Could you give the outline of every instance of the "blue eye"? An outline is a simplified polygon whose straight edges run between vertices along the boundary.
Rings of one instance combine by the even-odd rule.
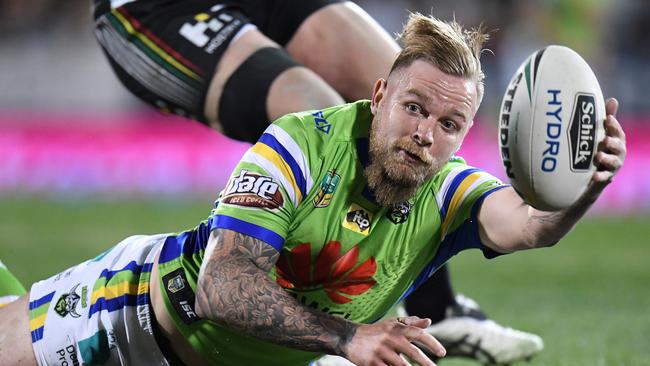
[[[416,104],[410,103],[406,105],[406,110],[413,113],[421,113],[421,107]]]
[[[455,122],[451,120],[443,120],[442,123],[443,128],[447,130],[457,130],[457,126]]]

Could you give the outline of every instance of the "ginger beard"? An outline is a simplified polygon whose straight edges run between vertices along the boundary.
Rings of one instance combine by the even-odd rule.
[[[422,184],[434,176],[442,167],[444,163],[432,156],[428,150],[418,145],[409,137],[404,137],[392,142],[380,132],[377,126],[382,122],[376,117],[372,124],[370,129],[369,146],[370,164],[365,168],[364,173],[368,181],[369,186],[375,196],[377,202],[384,206],[404,202],[411,198]],[[403,150],[421,160],[417,162],[411,162],[402,157],[399,150]]]

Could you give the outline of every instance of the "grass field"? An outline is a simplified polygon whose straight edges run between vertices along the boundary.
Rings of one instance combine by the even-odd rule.
[[[466,252],[454,259],[451,267],[456,289],[476,299],[493,318],[503,323],[540,334],[545,340],[546,350],[528,365],[574,366],[579,365],[650,365],[650,217],[631,217],[614,219],[590,218],[579,225],[561,244],[554,248],[515,254],[486,262],[478,251]],[[189,202],[167,201],[111,201],[14,199],[2,198],[0,202],[0,257],[25,284],[50,276],[71,265],[94,256],[129,235],[180,231],[193,226],[208,215],[211,205],[210,199]],[[451,359],[440,364],[454,366],[474,364]]]

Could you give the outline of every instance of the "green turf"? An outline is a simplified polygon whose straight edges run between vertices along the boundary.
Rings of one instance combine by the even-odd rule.
[[[617,219],[589,219],[582,223],[561,243],[554,248],[520,253],[487,261],[476,251],[464,253],[453,260],[451,268],[456,290],[475,298],[493,318],[503,323],[540,334],[544,338],[546,349],[530,365],[572,366],[577,365],[650,365],[650,217],[628,217]],[[129,235],[177,231],[191,227],[207,216],[211,207],[210,199],[183,203],[175,201],[111,201],[12,199],[0,199],[0,259],[26,284],[56,273],[65,267],[92,257]],[[468,362],[452,360],[439,363],[448,366],[474,365]]]

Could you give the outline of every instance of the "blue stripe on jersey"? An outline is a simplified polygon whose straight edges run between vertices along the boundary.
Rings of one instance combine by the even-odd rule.
[[[89,319],[94,314],[103,310],[107,310],[110,312],[119,310],[126,306],[144,305],[149,303],[148,297],[148,293],[138,294],[131,294],[127,292],[116,297],[107,300],[104,296],[100,297],[89,307]],[[125,271],[131,271],[136,279],[140,276],[141,273],[150,273],[153,267],[153,263],[146,263],[139,265],[133,260],[121,269],[117,270],[112,270],[104,269],[101,273],[99,278],[105,277],[106,279],[105,287],[111,286],[110,281],[115,275]],[[134,283],[128,280],[127,282],[138,286],[140,282]]]
[[[305,176],[302,171],[299,165],[294,158],[289,152],[272,134],[265,133],[260,137],[259,141],[270,147],[280,155],[290,168],[293,174],[294,178],[303,198],[307,196],[306,187],[306,181]]]
[[[44,326],[42,326],[30,332],[31,334],[32,343],[34,343],[42,339],[44,334]]]
[[[104,269],[100,274],[99,278],[105,277],[108,283],[115,275],[119,273],[127,270],[131,271],[134,275],[138,275],[144,272],[144,273],[151,272],[152,267],[152,263],[145,263],[142,265],[138,265],[135,261],[131,261],[125,266],[121,269],[116,270],[112,270]]]
[[[454,177],[447,190],[444,198],[443,205],[440,209],[441,217],[441,222],[444,222],[446,217],[447,211],[448,208],[456,190],[458,187],[467,176],[473,173],[481,171],[479,169],[472,168],[465,170],[460,173]]]
[[[484,199],[490,194],[508,186],[502,185],[488,190],[482,193],[473,205],[470,218],[463,223],[460,227],[447,235],[440,245],[432,261],[426,266],[406,292],[401,296],[400,301],[408,296],[420,286],[438,269],[454,256],[463,250],[475,248],[482,250],[485,257],[490,259],[504,254],[499,253],[483,245],[479,235],[477,213]]]
[[[207,222],[203,222],[195,229],[183,232],[178,235],[167,237],[161,251],[159,258],[159,263],[166,263],[180,257],[181,254],[188,256],[198,253],[206,248],[210,234],[213,221],[213,217],[210,217]]]
[[[461,251],[466,249],[477,248],[481,248],[482,245],[478,236],[478,226],[475,220],[466,220],[458,229],[448,234],[440,245],[433,259],[420,273],[414,282],[402,296],[400,301],[408,296],[420,286],[439,268],[452,257]]]
[[[100,311],[105,310],[109,312],[120,310],[126,306],[146,305],[149,304],[149,297],[148,293],[133,295],[135,294],[125,294],[121,296],[113,298],[107,300],[103,297],[97,299],[95,303],[90,306],[89,311],[89,319],[94,314]]]
[[[284,242],[284,238],[276,233],[268,229],[233,217],[222,215],[216,215],[216,220],[214,220],[211,229],[221,228],[235,231],[255,238],[266,242],[278,251],[282,249]]]
[[[55,292],[52,292],[36,300],[31,301],[29,304],[29,310],[32,310],[50,302],[55,294]]]
[[[160,253],[159,258],[159,264],[166,263],[173,260],[177,258],[181,255],[183,248],[184,241],[178,240],[178,236],[171,236],[166,238]]]

